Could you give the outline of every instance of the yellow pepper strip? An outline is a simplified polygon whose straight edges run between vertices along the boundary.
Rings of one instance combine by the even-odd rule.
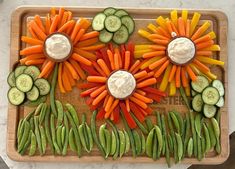
[[[177,28],[178,17],[177,10],[172,10],[174,11],[171,11],[170,15],[171,13],[171,19],[174,24],[176,27],[177,29],[178,27]]]
[[[202,73],[196,68],[195,64],[191,63],[190,66],[192,68],[193,72],[197,74],[198,75],[199,75]]]
[[[157,33],[157,28],[154,24],[150,23],[151,24],[148,24],[147,28],[154,33]]]
[[[217,76],[214,74],[210,72],[208,72],[204,74],[208,77],[208,78],[213,80],[217,79]]]
[[[202,62],[210,64],[219,65],[224,66],[224,62],[219,60],[214,59],[207,57],[201,56],[197,56],[197,59]]]
[[[200,50],[216,51],[220,51],[220,46],[218,45],[213,45],[211,46]]]
[[[141,50],[145,50],[150,48],[151,45],[135,45],[135,51]]]
[[[188,10],[182,10],[182,19],[184,20],[185,24],[186,24],[188,17]]]
[[[195,35],[198,37],[200,37],[210,26],[211,25],[209,21],[207,21],[203,23],[203,25],[198,28],[195,33],[192,37],[193,41],[194,39],[193,40],[194,36]]]
[[[195,12],[191,21],[190,30],[190,38],[194,32],[195,29],[199,21],[201,14],[200,14],[196,12]]]
[[[190,90],[190,86],[186,87],[185,86],[185,90],[186,96],[190,96],[191,94]]]
[[[169,96],[173,96],[177,93],[176,92],[175,79],[174,81],[173,79],[170,83],[170,84]]]
[[[140,50],[134,51],[134,54],[135,58],[141,58],[144,53],[152,52],[154,50],[150,49],[146,49],[144,50]]]
[[[171,68],[172,68],[172,64],[169,64],[165,71],[162,81],[159,88],[160,91],[165,91],[167,87],[168,83],[169,76]]]
[[[212,38],[210,39],[215,39],[216,37],[216,35],[214,31],[212,31],[207,34],[208,35]]]
[[[150,40],[149,37],[149,35],[152,33],[149,33],[149,32],[142,29],[139,29],[138,32],[138,34],[145,38]]]
[[[162,28],[167,29],[166,24],[166,20],[161,16],[160,16],[156,19],[156,23],[162,27]]]
[[[161,56],[158,56],[154,57],[150,59],[141,65],[140,69],[144,69],[148,67],[148,66],[156,61],[161,59],[163,57]]]

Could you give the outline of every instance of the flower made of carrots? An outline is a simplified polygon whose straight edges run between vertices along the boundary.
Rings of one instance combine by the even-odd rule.
[[[71,91],[77,80],[82,79],[86,79],[86,76],[83,70],[87,67],[92,65],[92,61],[96,61],[96,55],[92,52],[105,46],[99,42],[97,45],[99,32],[95,31],[90,32],[86,33],[91,24],[90,21],[84,18],[80,18],[76,21],[73,19],[71,11],[67,11],[63,8],[59,8],[58,13],[55,8],[51,8],[51,11],[47,15],[43,21],[39,15],[35,15],[34,19],[30,20],[28,24],[28,31],[31,36],[22,36],[21,40],[30,46],[23,49],[20,52],[21,57],[20,62],[21,64],[30,65],[38,65],[41,69],[41,73],[38,78],[47,78],[51,73],[56,63],[60,64],[59,65],[58,78],[58,82],[60,90],[63,93]]]
[[[152,112],[152,109],[148,105],[154,101],[160,102],[161,97],[165,96],[165,93],[151,87],[149,87],[158,81],[153,76],[153,72],[148,72],[145,70],[140,70],[141,65],[142,67],[142,62],[139,60],[134,61],[133,52],[134,46],[131,42],[127,46],[123,45],[119,48],[113,48],[111,44],[108,49],[104,48],[96,53],[98,58],[96,62],[93,62],[93,65],[88,72],[90,74],[87,78],[87,83],[80,84],[76,85],[81,89],[87,89],[81,93],[81,97],[90,97],[85,101],[90,107],[92,111],[98,109],[97,119],[109,118],[116,123],[119,121],[119,109],[121,109],[128,124],[132,128],[136,128],[136,123],[134,119],[134,115],[140,122],[143,122],[146,116]]]
[[[162,80],[159,89],[165,92],[169,83],[169,95],[175,95],[176,89],[182,86],[185,88],[187,95],[190,95],[189,80],[195,81],[198,74],[202,74],[209,79],[216,79],[216,75],[211,73],[208,64],[215,65],[219,65],[223,66],[224,62],[217,60],[211,58],[214,51],[220,51],[219,45],[214,44],[214,39],[217,37],[213,31],[207,31],[210,27],[210,22],[206,21],[200,26],[198,26],[201,14],[195,12],[192,19],[188,18],[188,11],[184,9],[179,17],[175,9],[171,14],[170,18],[164,18],[160,15],[156,20],[157,26],[151,23],[146,27],[153,33],[140,29],[138,33],[155,44],[135,45],[135,58],[142,58],[146,61],[141,67],[142,71],[147,68],[154,72],[154,78],[162,77]]]

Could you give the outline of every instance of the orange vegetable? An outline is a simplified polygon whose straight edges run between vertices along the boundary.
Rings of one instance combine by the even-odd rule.
[[[140,100],[132,96],[128,98],[130,99],[130,100],[138,105],[144,109],[146,109],[148,107],[147,104]]]
[[[34,19],[36,23],[45,34],[46,32],[46,31],[41,19],[39,15],[35,15],[34,18]]]
[[[144,102],[145,103],[152,103],[153,101],[153,100],[146,97],[142,95],[135,92],[133,95],[134,97]]]
[[[84,19],[82,18],[78,20],[77,21],[71,34],[71,40],[74,41],[78,32],[81,28],[82,23],[83,25]]]
[[[175,80],[175,84],[178,89],[181,85],[181,77],[180,79],[181,71],[181,66],[177,66],[176,75]]]
[[[187,19],[186,26],[186,35],[185,36],[189,38],[190,34],[190,24],[191,26],[190,21],[191,20]]]
[[[21,36],[21,41],[27,43],[31,45],[43,45],[43,41],[29,37],[25,36]]]
[[[84,72],[81,68],[79,64],[74,60],[73,59],[69,59],[69,61],[72,65],[78,74],[81,78],[81,79],[85,80],[86,78],[86,76]]]
[[[74,48],[74,52],[88,59],[95,61],[97,57],[96,55],[90,52],[82,50],[78,48]]]
[[[182,67],[181,70],[181,75],[182,83],[183,87],[188,87],[189,85],[189,81],[187,75],[186,77],[186,72],[185,67]]]
[[[92,105],[94,106],[101,102],[106,96],[108,92],[106,91],[108,90],[105,90],[100,94],[93,100]]]
[[[204,42],[212,40],[211,39],[210,35],[204,35],[204,36],[197,38],[199,39],[194,40],[194,43],[198,44],[199,43]]]
[[[177,67],[176,65],[173,65],[171,70],[170,73],[169,78],[169,82],[171,82],[173,80]]]
[[[163,40],[157,39],[153,39],[152,41],[157,44],[162,45],[167,45],[169,42],[169,40]]]
[[[82,47],[80,48],[83,50],[90,51],[94,51],[102,48],[105,47],[105,44],[99,44],[90,46]]]
[[[194,63],[199,67],[201,71],[205,72],[209,72],[210,70],[206,65],[202,64],[199,60],[195,59],[194,59],[193,63]]]
[[[135,68],[139,66],[141,62],[139,61],[141,60],[136,60],[134,64],[130,67],[129,72],[133,72]]]
[[[49,32],[51,25],[51,20],[49,14],[46,16],[45,23],[45,27],[46,33],[48,36]]]
[[[29,55],[21,59],[20,58],[20,63],[23,64],[27,61],[31,60],[40,59],[45,59],[45,58],[44,54],[31,54],[33,55]]]
[[[62,79],[62,71],[63,73],[62,67],[63,69],[62,63],[59,63],[58,76],[58,82],[59,88],[61,93],[65,93],[65,90],[63,86]]]
[[[39,39],[36,34],[32,28],[33,27],[28,27],[28,29],[31,35],[34,39]]]
[[[39,78],[45,77],[44,76],[51,68],[52,66],[53,68],[55,63],[52,61],[48,61],[44,68],[42,70],[39,76]]]
[[[105,107],[104,107],[106,112],[108,112],[110,110],[112,103],[113,105],[114,97],[110,95],[108,99],[106,105],[105,103]]]
[[[168,38],[171,38],[171,35],[168,33],[170,32],[168,32],[164,29],[162,27],[158,27],[157,30],[158,34],[162,34],[160,35],[164,36]]]
[[[81,37],[81,41],[89,39],[94,38],[98,36],[99,36],[99,32],[97,31],[91,31],[93,32],[89,32],[85,34]]]
[[[143,54],[143,58],[151,58],[157,56],[164,56],[165,55],[165,51],[153,51],[155,52],[150,52]]]
[[[152,70],[153,70],[164,63],[167,59],[167,57],[165,57],[161,58],[161,59],[156,61],[153,63],[149,65],[149,69]]]
[[[25,48],[20,51],[20,55],[27,55],[38,54],[43,52],[43,46],[41,45],[37,45],[28,47]]]
[[[155,84],[157,82],[156,79],[157,78],[150,78],[148,79],[143,81],[139,83],[138,83],[136,87],[138,88],[142,88],[147,86]]]
[[[51,7],[50,13],[52,17],[56,15],[56,8],[55,7]]]
[[[65,61],[64,64],[67,69],[68,69],[71,74],[73,78],[78,80],[79,78],[79,77],[76,71],[72,65],[67,61]]]
[[[198,56],[212,56],[213,52],[212,54],[212,51],[197,51],[196,54]]]
[[[185,34],[185,25],[183,20],[182,17],[179,17],[178,20],[178,24],[179,32],[180,36],[185,36],[186,32]]]
[[[45,40],[47,36],[46,35],[37,24],[35,21],[31,21],[29,24],[29,25],[33,30],[34,32],[37,36],[38,37],[42,40]]]
[[[71,57],[72,58],[77,61],[82,63],[88,66],[91,66],[92,64],[92,62],[80,55],[76,53],[73,53]]]
[[[126,107],[128,112],[130,112],[130,103],[129,99],[126,99],[125,101]]]
[[[61,26],[58,31],[59,32],[64,32],[69,29],[71,28],[69,27],[73,27],[75,23],[75,22],[76,21],[72,20],[70,21],[69,21]]]
[[[106,76],[106,74],[105,73],[99,65],[99,64],[94,61],[92,61],[92,63],[94,67],[102,76]]]
[[[76,84],[76,83],[71,73],[68,69],[64,63],[63,62],[64,67],[63,65],[63,70],[66,74],[68,78],[69,82],[71,86],[75,86]],[[78,77],[78,79],[79,79],[79,78]]]
[[[61,28],[67,21],[68,16],[68,12],[64,12],[62,17],[60,21],[59,28]]]
[[[92,45],[98,42],[100,40],[96,37],[94,38],[88,39],[80,42],[76,44],[76,47],[81,48],[79,47],[84,47]]]
[[[152,71],[148,73],[148,75],[139,79],[137,79],[137,82],[139,82],[149,78],[153,76],[154,74],[154,72]]]
[[[119,99],[116,99],[113,103],[109,111],[107,113],[106,111],[105,118],[107,119],[116,107],[118,105],[119,101]]]
[[[135,78],[138,79],[148,75],[148,73],[144,70],[135,74],[134,75]]]
[[[69,81],[69,79],[65,71],[63,71],[62,74],[62,79],[63,85],[66,91],[71,91],[72,89],[72,87]],[[64,65],[63,68],[64,70]]]
[[[117,70],[119,69],[119,58],[116,52],[114,55],[114,69]]]
[[[110,51],[112,50],[107,50],[107,54],[111,65],[112,70],[114,70],[114,57],[112,52]]]
[[[165,46],[155,45],[150,45],[149,48],[155,50],[161,51],[162,49],[162,51],[167,49],[166,48]]]
[[[90,94],[90,97],[94,98],[104,91],[106,89],[106,85],[104,85],[100,87],[94,91]]]
[[[125,51],[125,55],[124,64],[124,69],[127,70],[129,69],[130,61],[130,51]]]
[[[59,19],[59,15],[55,15],[55,16],[51,24],[51,26],[49,30],[50,35],[51,34],[55,32],[57,27],[58,27],[60,17]]]
[[[198,50],[212,46],[214,43],[214,41],[212,40],[208,40],[210,41],[203,42],[196,44],[196,46],[197,50]]]
[[[87,79],[88,82],[94,82],[101,83],[105,83],[107,79],[106,77],[98,76],[88,76]]]
[[[27,60],[25,63],[25,65],[38,65],[42,64],[45,60],[46,59],[36,59],[32,60]]]
[[[74,45],[78,43],[83,35],[85,34],[85,29],[80,29],[77,34],[73,42]]]
[[[168,40],[170,39],[166,37],[158,34],[150,34],[148,37],[151,39],[157,39]]]
[[[142,91],[144,90],[137,89],[136,92],[144,96],[146,95],[146,92]]]
[[[168,60],[156,71],[154,76],[157,77],[159,77],[167,67],[169,65],[170,61]]]
[[[98,59],[97,62],[99,65],[101,69],[102,69],[106,76],[109,76],[110,75],[110,71],[107,65],[106,64],[103,59]]]
[[[188,64],[186,67],[186,69],[188,74],[192,81],[195,81],[197,78],[193,71],[192,70]]]
[[[83,25],[82,23],[81,28],[85,29],[86,30],[90,27],[91,23],[90,21],[84,18],[83,17],[84,20]]]

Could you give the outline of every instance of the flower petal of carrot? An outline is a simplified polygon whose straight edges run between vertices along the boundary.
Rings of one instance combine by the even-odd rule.
[[[181,81],[180,77],[181,73],[181,66],[177,66],[176,75],[175,80],[176,86],[178,89],[181,85]]]
[[[106,77],[98,76],[88,76],[87,79],[88,82],[95,82],[100,83],[104,83],[108,80],[107,79]]]
[[[212,51],[197,51],[196,54],[198,56],[212,56],[213,52],[212,54]]]
[[[141,62],[139,61],[141,60],[136,60],[134,64],[130,67],[129,72],[133,72],[134,69],[139,66]]]
[[[113,103],[114,99],[114,97],[110,95],[108,99],[106,105],[105,103],[105,107],[104,107],[106,112],[108,112],[110,109]]]
[[[116,99],[113,103],[109,111],[107,113],[106,111],[105,117],[106,119],[109,118],[109,117],[118,104],[119,103],[119,99]]]
[[[94,98],[104,91],[106,88],[106,86],[104,85],[100,87],[94,91],[90,94],[90,97]]]
[[[104,90],[103,92],[96,97],[92,103],[93,107],[94,106],[100,103],[106,96],[108,92],[106,91],[108,90]]]
[[[38,78],[40,78],[44,77],[44,76],[52,66],[53,68],[55,64],[56,63],[52,61],[48,61],[48,62],[42,70]]]
[[[74,79],[69,69],[68,70],[68,66],[67,68],[66,66],[63,62],[64,67],[63,65],[63,70],[67,75],[69,82],[72,87],[76,85],[76,84],[75,77]],[[79,79],[80,78],[76,79],[79,80]]]
[[[141,89],[147,93],[151,93],[155,95],[163,96],[163,97],[167,96],[166,93],[154,88],[150,87],[145,87]]]
[[[129,69],[130,63],[130,52],[128,51],[125,52],[124,65],[124,69],[127,70]]]
[[[46,39],[46,35],[37,24],[34,20],[30,22],[29,25],[33,30],[34,32],[37,36],[38,37],[42,40],[45,40]]]
[[[98,35],[99,37],[99,32],[97,31],[93,31],[88,33],[87,33],[82,36],[80,40],[82,41],[85,40],[97,37]]]
[[[141,88],[155,84],[157,82],[156,79],[157,78],[151,78],[146,80],[145,80],[139,83],[138,83],[136,87],[139,88]]]
[[[128,98],[130,99],[130,100],[138,105],[144,109],[146,109],[148,107],[147,104],[140,100],[132,96]]]
[[[55,15],[55,16],[51,24],[51,26],[49,30],[50,35],[51,34],[55,32],[57,27],[58,27],[60,17],[59,19],[59,15]]]
[[[22,36],[21,39],[21,41],[27,43],[31,45],[43,45],[43,41],[29,37],[25,36]]]
[[[67,68],[71,74],[73,78],[78,80],[79,78],[79,77],[76,71],[72,65],[67,61],[64,62],[65,67],[67,67]]]
[[[71,40],[74,41],[78,32],[81,28],[82,23],[83,25],[84,19],[82,18],[78,20],[77,21],[73,30],[71,34]]]
[[[100,40],[96,37],[94,38],[88,39],[80,42],[76,44],[76,48],[77,46],[79,48],[88,46],[93,45],[99,41]]]
[[[144,54],[143,57],[144,58],[151,58],[157,56],[164,56],[165,55],[165,51],[156,51],[152,52],[149,52]]]
[[[192,81],[195,81],[197,78],[193,71],[192,70],[188,64],[186,67],[186,70],[188,74]]]
[[[64,32],[69,29],[69,28],[74,26],[75,22],[76,21],[72,20],[67,22],[59,28],[58,32]]]
[[[154,76],[157,77],[159,77],[167,67],[169,65],[170,61],[168,60],[156,71]]]
[[[169,81],[170,83],[173,79],[174,81],[174,77],[177,67],[176,65],[173,65],[171,70],[170,73],[169,77]]]
[[[167,59],[167,57],[165,57],[161,58],[161,59],[156,61],[153,63],[149,65],[149,69],[152,70],[153,70],[164,63]]]
[[[25,63],[25,65],[28,65],[26,66],[31,65],[40,65],[46,60],[44,59],[36,59],[32,60],[27,60]]]
[[[153,100],[146,97],[142,95],[137,93],[136,91],[133,95],[134,97],[144,102],[145,103],[152,103],[153,101]]]
[[[110,75],[110,71],[107,65],[106,64],[103,59],[98,59],[97,62],[99,65],[101,69],[102,69],[106,76],[109,76]]]
[[[81,79],[85,80],[86,78],[86,76],[84,72],[81,68],[79,64],[74,60],[73,59],[69,59],[69,61],[72,65],[73,67],[81,78]]]
[[[25,48],[20,51],[20,55],[26,55],[39,54],[43,52],[43,45],[37,45],[28,47]]]
[[[148,75],[147,71],[144,70],[135,74],[134,75],[135,78],[138,79]]]
[[[62,18],[60,20],[59,28],[61,28],[67,21],[68,16],[68,12],[64,12]]]
[[[91,66],[92,64],[92,62],[80,55],[76,53],[73,53],[71,57],[72,58],[77,61],[82,63],[88,66]]]
[[[35,15],[34,18],[35,21],[40,28],[45,34],[46,32],[46,31],[41,19],[39,15]]]
[[[211,70],[209,68],[198,60],[196,59],[194,59],[193,63],[195,63],[200,69],[201,70],[204,72],[208,72]]]
[[[94,54],[90,52],[82,50],[78,48],[74,48],[74,52],[90,60],[91,60],[95,61],[97,58],[98,57]]]
[[[92,60],[92,64],[99,74],[103,76],[106,76],[105,72],[103,70],[99,65],[97,62],[93,61]]]
[[[128,112],[130,112],[130,103],[129,99],[126,99],[125,101],[126,107]]]
[[[74,45],[78,43],[83,35],[84,35],[85,31],[85,29],[80,29],[77,34],[73,42]]]
[[[63,69],[62,71],[63,66],[62,68],[62,63],[59,63],[58,76],[58,82],[59,88],[61,93],[65,93],[65,90],[63,86],[62,79],[62,75]]]
[[[93,87],[85,91],[84,91],[81,93],[80,94],[81,97],[85,97],[90,95],[90,93],[91,93],[97,89],[99,87],[95,86],[97,87]]]
[[[178,20],[178,24],[179,32],[180,36],[185,36],[186,32],[185,29],[185,25],[183,20],[182,17],[179,17]]]
[[[104,45],[106,44],[98,44],[96,45],[89,46],[83,47],[81,47],[82,50],[91,51],[99,50],[100,49],[106,46]]]
[[[130,102],[130,108],[134,115],[139,121],[143,123],[144,119],[145,119],[143,114],[142,113],[140,106],[139,108],[138,105],[133,102]]]

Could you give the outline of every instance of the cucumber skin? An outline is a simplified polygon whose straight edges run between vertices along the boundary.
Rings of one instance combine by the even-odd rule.
[[[118,31],[114,33],[113,37],[113,41],[117,44],[123,44],[127,42],[129,38],[128,28],[127,30],[126,26],[122,25],[120,29],[118,30],[120,30],[123,26],[125,30],[126,28],[126,33],[127,37],[126,37],[125,41],[121,41],[121,42],[117,40],[119,39],[115,38],[115,36],[118,32]]]

